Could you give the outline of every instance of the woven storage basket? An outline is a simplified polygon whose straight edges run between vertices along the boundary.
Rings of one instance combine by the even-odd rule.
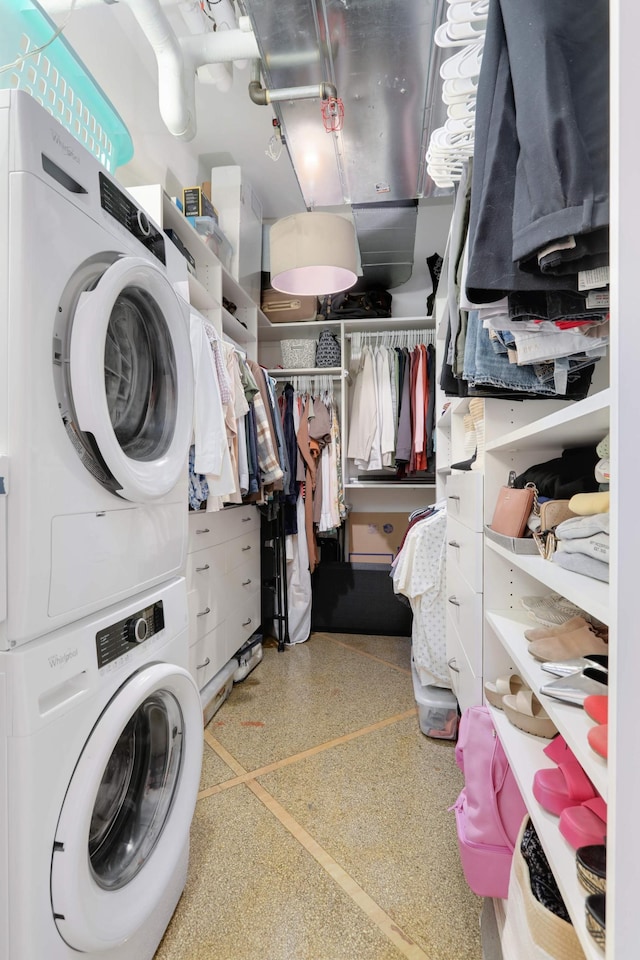
[[[284,369],[315,368],[316,362],[316,355],[317,341],[314,339],[290,339],[281,341],[282,358]]]

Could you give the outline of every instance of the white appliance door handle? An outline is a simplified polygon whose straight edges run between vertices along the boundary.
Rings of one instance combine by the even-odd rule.
[[[73,320],[70,344],[70,379],[78,425],[81,430],[93,435],[106,465],[119,484],[121,497],[134,502],[152,501],[169,493],[177,484],[183,473],[191,439],[193,415],[193,371],[186,315],[169,281],[163,272],[150,261],[136,257],[123,257],[107,269],[93,289],[80,295]],[[166,450],[155,459],[138,460],[128,456],[121,447],[112,424],[108,406],[105,382],[105,346],[110,319],[117,300],[127,288],[136,288],[153,301],[167,326],[174,353],[176,381],[173,431]]]

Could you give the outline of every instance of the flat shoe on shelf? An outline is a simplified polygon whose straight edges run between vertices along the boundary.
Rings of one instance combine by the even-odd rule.
[[[554,626],[544,626],[528,629],[523,632],[527,640],[532,641],[538,640],[560,635],[590,624],[581,615],[573,617],[561,624]]]
[[[540,662],[551,661],[561,661],[594,654],[608,655],[608,644],[599,637],[595,633],[590,627],[582,627],[568,633],[561,635],[531,642],[528,649],[532,657]]]
[[[597,894],[606,892],[606,844],[597,844],[580,847],[576,852],[576,862],[577,876],[583,887],[591,893]]]
[[[592,728],[588,731],[587,738],[590,747],[600,756],[607,759],[608,755],[608,724],[600,724]]]
[[[608,694],[602,695],[592,695],[586,698],[583,705],[585,711],[589,717],[599,724],[606,724],[608,721]]]
[[[546,738],[551,738],[557,733],[557,729],[533,691],[529,689],[522,689],[515,695],[507,695],[502,698],[503,709],[508,719],[515,727],[535,736]]]
[[[597,944],[604,949],[605,945],[606,898],[605,894],[592,894],[586,898],[585,904],[586,920],[586,928]]]
[[[507,695],[515,695],[527,686],[519,675],[513,673],[506,676],[497,678],[494,683],[486,682],[484,686],[485,695],[488,702],[497,709],[503,710],[503,698]]]
[[[589,667],[584,669],[581,673],[559,678],[541,686],[540,693],[573,705],[582,706],[587,696],[594,695],[603,695],[607,690],[608,673]]]
[[[545,768],[535,772],[533,782],[533,794],[540,805],[546,810],[559,817],[565,809],[574,807],[597,796],[595,788],[572,753],[569,759],[559,764],[557,768]]]
[[[559,830],[568,843],[576,850],[582,846],[603,844],[605,842],[607,825],[607,809],[605,801],[599,795],[576,806],[565,808],[560,815],[559,824]]]
[[[588,656],[562,661],[547,661],[542,664],[542,669],[546,672],[558,677],[566,677],[580,672],[587,667],[591,667],[608,673],[608,655],[593,654]]]
[[[528,596],[520,598],[520,603],[530,616],[540,623],[551,626],[559,625],[575,616],[580,615],[586,618],[584,611],[559,594],[551,593],[543,596]]]

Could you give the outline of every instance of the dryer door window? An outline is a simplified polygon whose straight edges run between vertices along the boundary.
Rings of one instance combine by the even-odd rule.
[[[155,846],[166,823],[178,784],[182,754],[182,733],[183,719],[179,704],[174,696],[166,691],[160,691],[145,699],[125,727],[109,759],[98,791],[91,818],[88,847],[93,874],[98,884],[108,890],[114,890],[124,886],[143,868]]]
[[[131,937],[157,908],[183,861],[199,784],[202,752],[202,714],[198,690],[191,676],[180,667],[156,663],[133,675],[112,698],[94,727],[77,764],[60,813],[52,855],[51,898],[54,918],[62,938],[73,949],[90,953],[110,950]]]
[[[87,467],[103,485],[127,500],[146,503],[171,492],[183,475],[191,439],[193,411],[193,374],[190,344],[185,312],[164,273],[150,261],[134,257],[123,257],[108,265],[74,300],[70,313],[66,347],[61,350],[64,387],[65,427]]]

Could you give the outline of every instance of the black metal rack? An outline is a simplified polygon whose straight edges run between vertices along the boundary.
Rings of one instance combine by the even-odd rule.
[[[263,626],[270,623],[277,624],[278,649],[281,653],[290,641],[287,582],[284,504],[275,501],[261,508],[262,517],[261,524],[261,534],[262,606],[261,617]]]

